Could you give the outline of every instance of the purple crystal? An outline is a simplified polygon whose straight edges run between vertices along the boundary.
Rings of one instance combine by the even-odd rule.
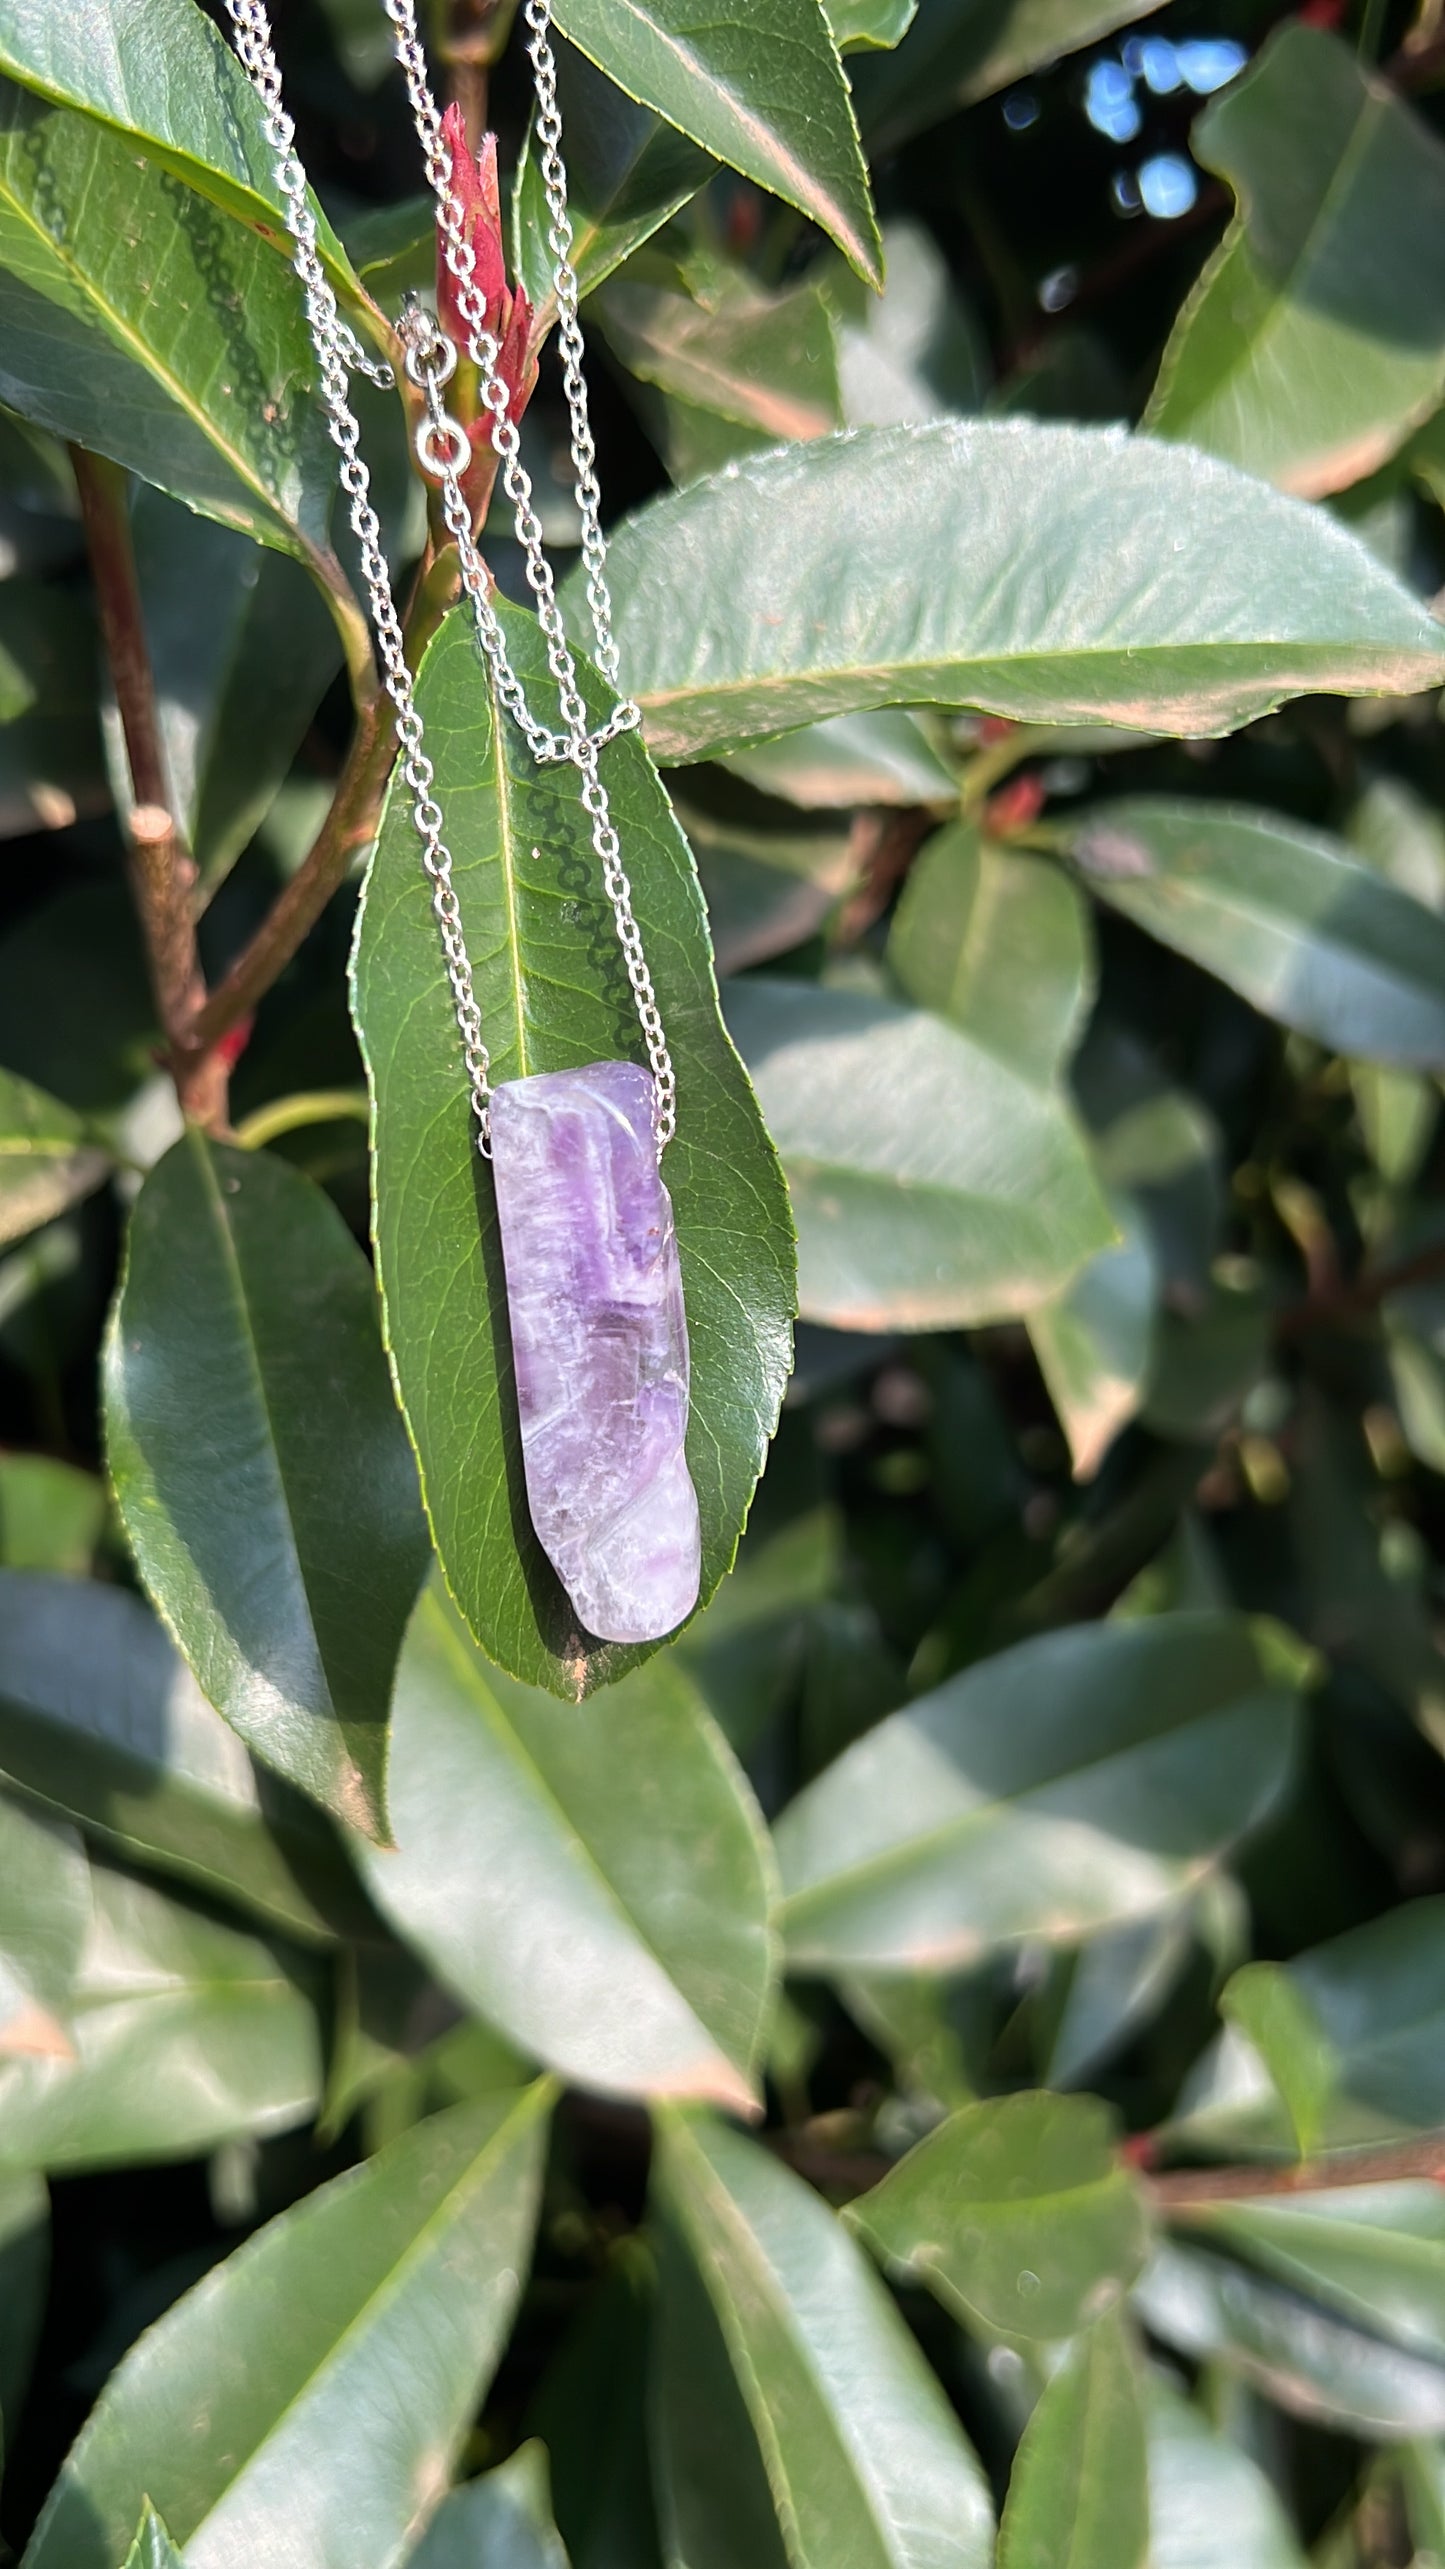
[[[651,1075],[636,1065],[608,1060],[577,1070],[532,1076],[497,1087],[490,1106],[492,1159],[506,1276],[528,1498],[534,1528],[585,1628],[600,1639],[638,1643],[668,1634],[693,1610],[700,1587],[700,1538],[697,1502],[684,1455],[689,1379],[686,1320],[671,1203],[657,1164]]]

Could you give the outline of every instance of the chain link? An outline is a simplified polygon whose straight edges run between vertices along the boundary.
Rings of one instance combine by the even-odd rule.
[[[655,1129],[660,1152],[676,1129],[676,1080],[598,762],[604,745],[641,720],[636,705],[624,699],[604,725],[590,729],[506,389],[498,374],[499,346],[486,326],[486,307],[417,28],[414,0],[384,0],[438,211],[439,232],[481,387],[566,729],[561,735],[536,720],[509,659],[462,484],[471,444],[441,398],[456,365],[456,349],[420,304],[410,299],[400,323],[408,379],[423,393],[426,415],[415,439],[418,462],[440,487],[444,519],[457,546],[463,585],[499,696],[539,762],[575,765],[653,1076]],[[424,730],[415,698],[348,386],[352,371],[390,388],[392,368],[369,358],[340,314],[320,257],[316,224],[281,87],[265,0],[227,0],[241,60],[261,100],[320,374],[322,397],[366,577],[385,685],[394,705],[402,765],[436,914],[481,1151],[490,1150],[490,1067]],[[585,380],[548,0],[525,0],[528,44],[537,85],[537,119],[579,512],[598,665],[614,687],[618,668]]]
[[[458,547],[463,584],[502,699],[542,763],[565,760],[575,767],[654,1080],[654,1116],[660,1150],[676,1130],[676,1080],[598,759],[605,742],[640,721],[638,707],[625,700],[600,731],[590,729],[517,430],[498,369],[500,348],[490,329],[441,118],[430,84],[413,0],[384,0],[438,212],[439,235],[480,386],[566,729],[563,739],[536,722],[509,662],[454,461],[443,455],[432,469],[442,488],[444,517]],[[589,601],[600,669],[615,684],[618,658],[605,571],[605,547],[586,390],[555,65],[550,39],[551,0],[525,0],[527,47],[534,69],[543,180],[551,217],[549,232]],[[414,381],[447,381],[452,363],[434,352],[451,344],[418,306],[411,307],[408,372]],[[438,453],[440,432],[429,415],[430,445]]]

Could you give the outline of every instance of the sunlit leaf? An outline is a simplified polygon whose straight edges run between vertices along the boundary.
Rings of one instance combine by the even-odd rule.
[[[1082,1626],[1027,1643],[983,1663],[890,1717],[844,1754],[783,1813],[776,1830],[789,1954],[800,1968],[953,1969],[992,1946],[1032,1934],[1068,1941],[1101,1925],[1159,1910],[1198,1880],[1275,1801],[1290,1767],[1294,1685],[1270,1636],[1236,1615],[1183,1612],[1133,1624]]]
[[[0,1070],[0,1247],[23,1236],[96,1189],[110,1170],[110,1155],[74,1111],[10,1072]]]
[[[982,2474],[942,2393],[868,2263],[816,2194],[761,2147],[716,2122],[673,2112],[661,2122],[654,2177],[665,2236],[656,2383],[666,2518],[675,2555],[702,2569],[745,2556],[736,2546],[756,2524],[755,2561],[818,2569],[846,2558],[866,2569],[981,2569],[992,2553],[991,2510]]]
[[[770,975],[728,985],[727,1014],[787,1173],[799,1239],[799,1299],[803,1317],[853,1329],[929,1329],[1020,1313],[1052,1295],[1112,1233],[1112,1224],[1090,1170],[1079,1130],[1065,1101],[935,1014],[843,989],[831,990]]]
[[[122,1589],[89,1581],[8,1572],[0,1576],[0,1776],[130,1858],[241,1906],[308,1942],[362,1920],[354,1887],[325,1825],[302,1798],[255,1766],[235,1734],[205,1700],[190,1672],[140,1600]]]
[[[362,1855],[367,1883],[395,1927],[451,1986],[527,2052],[584,2085],[633,2094],[703,2096],[749,2112],[775,1968],[764,1835],[746,1789],[683,1672],[665,1659],[635,1670],[585,1715],[487,1664],[436,1587],[419,1604],[403,1654],[394,1700],[390,1798],[397,1850]]]
[[[446,2483],[451,2462],[504,2344],[529,2254],[550,2092],[546,2085],[436,2117],[278,2216],[182,2298],[121,2362],[65,2463],[25,2556],[29,2569],[114,2569],[148,2494],[197,2569],[244,2569],[286,2545],[320,2569],[389,2569]]]
[[[1445,384],[1445,151],[1425,122],[1345,44],[1319,27],[1293,22],[1279,28],[1240,81],[1203,111],[1190,136],[1195,156],[1230,182],[1239,211],[1176,321],[1145,418],[1149,428],[1221,455],[1283,486],[1312,496],[1340,489],[1379,468],[1437,403]],[[1417,245],[1412,256],[1399,255],[1405,237]]]
[[[795,206],[832,236],[864,277],[881,282],[881,250],[851,103],[832,34],[818,0],[725,0],[703,9],[688,0],[561,0],[555,14],[562,31],[622,89],[657,112],[703,148]]]
[[[1144,2412],[1138,2362],[1120,2319],[1101,2319],[1080,2338],[1046,2384],[1015,2457],[999,2537],[998,2569],[1143,2569],[1151,2556]]]
[[[998,715],[1209,735],[1225,732],[1299,693],[1416,693],[1445,676],[1445,637],[1435,621],[1343,527],[1217,462],[1147,439],[1018,419],[862,431],[772,453],[650,504],[618,532],[611,559],[622,667],[658,756],[677,762],[739,747],[838,712],[891,704],[968,704]]]
[[[1356,859],[1342,843],[1268,812],[1196,799],[1110,802],[1093,808],[1072,834],[1072,853],[1098,897],[1162,941],[1215,973],[1262,1011],[1336,1049],[1371,1059],[1427,1065],[1445,1064],[1445,921]]]
[[[1145,2263],[1149,2220],[1137,2185],[1119,2161],[1109,2117],[1094,2099],[1055,2097],[1041,2091],[963,2107],[914,2146],[883,2181],[850,2207],[848,2218],[879,2255],[917,2275],[954,2310],[1006,2335],[1056,2339],[1071,2335],[1118,2300]]]
[[[437,928],[404,787],[388,804],[360,920],[354,970],[356,1015],[373,1087],[377,1255],[390,1349],[447,1583],[488,1655],[516,1675],[576,1699],[638,1658],[584,1637],[527,1520],[492,1190],[478,1155]],[[676,1219],[690,1337],[691,1399],[688,1457],[702,1516],[704,1602],[729,1566],[781,1397],[789,1361],[793,1255],[781,1177],[745,1075],[719,1020],[704,915],[690,854],[640,746],[628,737],[608,750],[604,767],[648,959],[678,1076],[678,1128],[663,1168]],[[494,1080],[640,1053],[640,1040],[610,906],[601,887],[571,768],[539,767],[508,724],[499,792],[494,709],[467,618],[452,616],[430,649],[418,683]],[[513,659],[544,719],[555,713],[536,625],[510,608],[503,613]]]

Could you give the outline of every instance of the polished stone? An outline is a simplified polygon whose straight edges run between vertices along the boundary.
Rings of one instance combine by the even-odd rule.
[[[633,1064],[611,1061],[501,1084],[491,1100],[491,1149],[506,1276],[529,1507],[535,1529],[585,1629],[599,1639],[637,1643],[675,1629],[696,1604],[700,1575],[699,1509],[684,1454],[689,1380],[686,1320],[671,1203],[656,1160],[650,1073]]]

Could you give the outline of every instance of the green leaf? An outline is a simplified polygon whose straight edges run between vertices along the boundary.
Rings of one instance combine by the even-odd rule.
[[[837,359],[845,426],[918,423],[981,408],[989,383],[989,358],[982,334],[960,299],[947,262],[932,233],[916,222],[900,219],[883,228],[888,277],[882,295],[869,295],[848,279],[832,290],[839,307]]]
[[[434,1585],[418,1605],[397,1676],[390,1788],[397,1852],[360,1851],[365,1878],[390,1921],[450,1986],[527,2052],[581,2085],[623,2093],[707,2097],[748,2113],[767,2028],[776,1960],[765,1836],[746,1787],[688,1680],[670,1659],[633,1671],[587,1716],[487,1664]]]
[[[124,2569],[182,2569],[181,2556],[172,2541],[163,2522],[147,2499],[135,2538],[126,2556]]]
[[[306,1940],[328,1939],[339,1925],[357,1924],[358,1899],[330,1835],[309,1804],[255,1767],[240,1742],[209,1704],[141,1600],[112,1585],[8,1571],[0,1576],[0,1776],[128,1857],[231,1901]]]
[[[898,43],[911,25],[919,0],[826,0],[826,14],[840,51],[890,49]]]
[[[695,791],[674,794],[674,805],[697,864],[718,972],[724,976],[796,947],[817,934],[858,879],[851,832],[839,816],[824,823],[799,823],[792,812],[746,798],[741,809],[736,806],[741,789],[728,790],[726,780],[712,776],[718,806],[695,796],[696,778],[679,780]]]
[[[29,1813],[7,1796],[0,1795],[0,2059],[65,2058],[71,2049],[58,2018],[66,2008],[73,1989],[91,1916],[90,1878],[84,1854],[75,1832],[53,1819]],[[0,2155],[6,2151],[6,2138],[0,2134]]]
[[[135,913],[123,885],[113,873],[96,881],[78,883],[28,913],[0,941],[0,1015],[7,1066],[89,1117],[112,1114],[126,1106],[148,1074],[154,1076],[155,1016]]]
[[[26,2569],[113,2569],[147,2490],[191,2560],[214,2569],[242,2569],[287,2548],[319,2569],[389,2569],[448,2480],[450,2463],[504,2345],[530,2249],[550,2092],[546,2081],[524,2093],[459,2107],[423,2123],[368,2163],[331,2181],[268,2224],[176,2304],[121,2362],[67,2460],[25,2555]]]
[[[49,2196],[43,2179],[31,2172],[10,2172],[0,2175],[0,2460],[15,2449],[15,2438],[45,2306],[50,2260]]]
[[[588,296],[694,196],[716,164],[681,133],[630,98],[568,44],[557,45],[559,98],[564,130],[575,270],[580,298]],[[510,208],[510,266],[543,323],[555,314],[553,266],[547,238],[551,220],[531,128],[518,164]]]
[[[1075,1478],[1083,1482],[1095,1477],[1117,1435],[1140,1410],[1148,1386],[1161,1278],[1147,1227],[1125,1198],[1112,1201],[1120,1242],[1096,1255],[1054,1300],[1037,1308],[1028,1316],[1029,1337],[1046,1386],[1067,1439]]]
[[[109,1152],[91,1137],[81,1116],[11,1072],[0,1070],[0,1247],[8,1244],[48,1221],[91,1192],[103,1181],[111,1166]]]
[[[1049,860],[985,840],[971,823],[956,822],[931,836],[909,875],[890,930],[887,962],[911,999],[943,1016],[1038,1086],[1057,1080],[1076,1042],[1093,994],[1094,971],[1086,908],[1065,874]]]
[[[358,923],[353,1003],[372,1088],[376,1246],[387,1337],[447,1583],[484,1650],[512,1674],[577,1699],[639,1656],[585,1639],[527,1521],[510,1360],[503,1350],[505,1298],[491,1189],[479,1163],[440,943],[404,788],[389,799]],[[697,878],[685,843],[639,743],[624,737],[606,753],[606,776],[649,963],[678,1075],[680,1124],[666,1159],[687,1303],[692,1375],[688,1458],[702,1513],[704,1603],[729,1565],[778,1410],[790,1360],[793,1254],[782,1183],[753,1095],[719,1019]],[[468,619],[455,614],[432,643],[417,684],[495,1080],[639,1052],[639,1035],[613,923],[578,807],[575,770],[538,767],[508,723],[498,792],[496,715]],[[502,609],[510,653],[543,720],[555,709],[536,625],[516,609]]]
[[[164,754],[176,811],[208,899],[262,821],[341,662],[340,642],[323,603],[295,565],[141,487],[132,510],[132,532]],[[108,726],[118,804],[129,793],[118,715],[111,709]]]
[[[274,249],[108,127],[0,81],[0,398],[35,422],[127,466],[203,513],[304,559],[334,598],[350,598],[327,536],[335,488],[335,460],[321,412],[307,394],[314,366],[297,279]]]
[[[1231,1978],[1221,2002],[1228,2030],[1185,2085],[1175,2128],[1209,2148],[1243,2152],[1344,2147],[1433,2129],[1445,2122],[1445,1999],[1438,1968],[1445,1898],[1412,1901],[1283,1964],[1250,1964]]]
[[[877,285],[882,279],[880,242],[847,84],[820,0],[724,0],[704,9],[691,0],[562,0],[555,13],[561,30],[620,87],[712,154],[796,207],[830,234],[862,276]]]
[[[1152,2569],[1306,2569],[1304,2554],[1270,2480],[1256,2462],[1225,2434],[1213,2429],[1197,2406],[1173,2393],[1156,2377],[1149,2382],[1146,2412]]]
[[[1187,799],[1140,798],[1094,807],[1072,835],[1072,854],[1098,896],[1161,941],[1212,972],[1265,1013],[1339,1051],[1406,1064],[1445,1064],[1445,922],[1355,858],[1343,843],[1264,811]]]
[[[1342,42],[1318,28],[1294,22],[1277,30],[1238,83],[1204,109],[1190,138],[1197,159],[1229,181],[1238,201],[1238,213],[1176,320],[1144,422],[1158,434],[1182,438],[1308,497],[1339,490],[1379,468],[1440,401],[1445,376],[1445,149],[1430,128]]]
[[[817,285],[803,283],[771,295],[738,278],[720,296],[688,294],[630,272],[607,286],[596,312],[611,351],[634,377],[684,406],[684,417],[696,410],[746,429],[751,444],[815,439],[843,424],[833,312]],[[678,441],[665,433],[664,445],[674,480],[694,478],[678,461]]]
[[[879,2256],[910,2271],[961,2317],[1008,2336],[1054,2339],[1072,2335],[1118,2302],[1144,2266],[1150,2223],[1137,2183],[1117,2160],[1115,2121],[1096,2100],[1039,2092],[965,2106],[915,2145],[877,2186],[849,2207],[847,2218]]]
[[[884,708],[856,714],[844,714],[741,751],[722,763],[760,789],[804,808],[838,810],[861,804],[949,806],[957,801],[958,780],[933,745],[921,719],[904,709]]]
[[[551,2515],[547,2453],[542,2445],[534,2441],[520,2447],[505,2464],[451,2492],[437,2511],[419,2547],[408,2556],[408,2569],[568,2569],[567,2558]]]
[[[838,712],[892,704],[946,703],[1055,724],[1105,722],[1195,736],[1223,734],[1301,692],[1416,694],[1445,675],[1445,632],[1342,526],[1212,460],[1118,432],[1012,419],[854,432],[765,456],[650,504],[620,530],[609,557],[622,665],[658,756],[679,762],[742,746]],[[578,632],[582,592],[575,576],[567,593]]]
[[[137,1879],[97,1864],[90,1869],[91,1917],[63,2014],[64,2050],[0,2059],[0,2164],[64,2170],[193,2157],[226,2138],[289,2129],[314,2111],[320,2084],[319,2031],[313,2006],[284,1954]]]
[[[756,2144],[712,2120],[669,2111],[659,2119],[653,2186],[666,2237],[657,2384],[664,2457],[664,2511],[672,2517],[672,2555],[704,2569],[743,2558],[814,2569],[983,2569],[991,2554],[991,2510],[981,2472],[932,2373],[859,2249],[813,2191]],[[727,2509],[734,2523],[708,2524],[707,2488],[680,2466],[714,2421],[736,2433],[744,2409],[753,2447],[738,2446],[764,2533],[758,2457],[772,2504],[769,2548],[738,2549],[741,2507]],[[727,2406],[714,2410],[708,2376],[720,2384]],[[741,2495],[744,2483],[729,2470],[722,2486]]]
[[[371,1273],[328,1198],[277,1156],[213,1145],[191,1130],[150,1173],[132,1214],[127,1261],[105,1348],[105,1403],[109,1461],[123,1518],[146,1586],[206,1694],[262,1760],[354,1826],[384,1832],[385,1724],[392,1672],[426,1557],[413,1473],[381,1358]]]
[[[1302,2192],[1286,2201],[1242,2202],[1190,2207],[1187,2226],[1205,2242],[1225,2249],[1295,2290],[1350,2318],[1356,2325],[1437,2362],[1445,2362],[1445,2204],[1434,2182],[1418,2181],[1349,2186],[1333,2191]]]
[[[58,11],[45,0],[7,0],[0,28],[0,70],[54,103],[83,111],[123,137],[141,141],[158,165],[259,233],[286,260],[290,252],[279,217],[284,211],[261,103],[231,49],[192,0],[70,0]],[[317,210],[322,250],[339,284],[350,279],[350,269],[324,216]]]
[[[952,1970],[997,1945],[1035,1934],[1062,1942],[1171,1904],[1269,1811],[1290,1772],[1294,1700],[1268,1629],[1231,1614],[1177,1613],[1134,1624],[1080,1626],[1041,1637],[984,1662],[887,1719],[843,1755],[785,1810],[776,1828],[789,1954],[799,1969]]]
[[[1049,2380],[1027,2426],[1013,2466],[999,2537],[998,2569],[1144,2569],[1150,2558],[1150,2523],[1144,2412],[1138,2365],[1123,2324],[1117,2316],[1101,2320],[1082,2337]]]
[[[1004,0],[983,6],[983,0],[920,0],[913,22],[896,54],[856,67],[854,81],[860,119],[871,156],[888,150],[963,106],[984,98],[1149,13],[1158,0]]]
[[[1257,2277],[1235,2262],[1171,2245],[1161,2250],[1136,2292],[1136,2307],[1151,2333],[1192,2358],[1205,2359],[1239,2376],[1293,2415],[1358,2436],[1395,2441],[1404,2436],[1445,2433],[1445,2369],[1337,2316],[1313,2301]]]
[[[11,1570],[51,1570],[81,1577],[90,1571],[109,1513],[108,1493],[99,1476],[44,1454],[0,1453],[0,1564]]]
[[[1112,1234],[1109,1215],[1093,1179],[1073,1115],[1059,1093],[1036,1086],[1000,1057],[937,1016],[846,989],[828,989],[771,976],[728,984],[727,1022],[745,1058],[787,1176],[799,1235],[799,1300],[804,1317],[856,1329],[930,1329],[1016,1314],[1049,1297]]]

